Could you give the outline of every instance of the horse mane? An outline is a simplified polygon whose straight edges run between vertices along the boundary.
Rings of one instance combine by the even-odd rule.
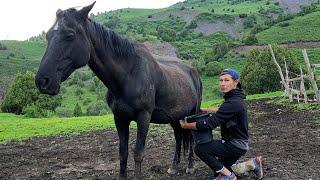
[[[88,18],[89,22],[89,26],[87,30],[94,34],[95,38],[102,44],[98,44],[98,46],[107,48],[106,49],[106,50],[110,50],[113,57],[121,57],[126,58],[135,56],[137,54],[134,47],[135,43],[110,30],[105,27],[102,25]],[[78,18],[74,16],[76,11],[77,13],[77,8],[70,8],[59,13],[58,17],[63,17]]]
[[[98,46],[104,47],[109,50],[110,50],[113,56],[116,57],[122,57],[124,58],[133,57],[137,55],[135,48],[135,43],[130,41],[131,40],[126,39],[120,35],[108,29],[102,25],[90,19],[89,20],[89,21],[91,25],[94,29],[96,31],[92,32],[95,33],[96,37],[94,38],[98,38],[100,43],[102,43]],[[89,31],[93,29],[89,28],[88,28]]]

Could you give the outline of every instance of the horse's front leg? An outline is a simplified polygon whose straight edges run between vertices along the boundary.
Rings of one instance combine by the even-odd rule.
[[[143,157],[146,139],[149,127],[151,117],[151,113],[150,113],[147,111],[143,111],[139,113],[137,119],[137,133],[136,144],[134,152],[135,168],[135,179],[141,179],[141,164],[143,160]]]
[[[118,134],[120,142],[119,147],[120,166],[120,170],[119,179],[124,180],[128,179],[127,178],[127,168],[128,150],[129,131],[129,127],[130,121],[125,119],[121,119],[119,116],[115,116],[114,118]]]

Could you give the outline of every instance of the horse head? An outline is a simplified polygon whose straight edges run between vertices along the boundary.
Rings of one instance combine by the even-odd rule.
[[[88,63],[92,46],[85,28],[86,23],[88,19],[88,14],[95,4],[95,2],[90,5],[82,8],[80,11],[73,8],[68,9],[63,11],[59,9],[56,13],[56,21],[46,34],[47,46],[44,56],[42,57],[35,81],[37,87],[40,91],[42,93],[53,95],[58,94],[60,89],[60,83],[64,81],[77,69],[84,66]]]

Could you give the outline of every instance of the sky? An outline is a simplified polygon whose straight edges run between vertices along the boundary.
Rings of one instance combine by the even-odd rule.
[[[25,40],[33,36],[39,35],[42,31],[46,31],[53,25],[55,18],[55,14],[58,9],[62,10],[67,9],[71,7],[81,7],[86,6],[91,4],[95,0],[0,0],[0,40]],[[174,4],[178,2],[182,2],[184,0],[96,0],[96,3],[91,12],[91,13],[96,14],[99,12],[103,12],[113,10],[124,8],[146,8],[150,9],[157,8],[164,8]]]

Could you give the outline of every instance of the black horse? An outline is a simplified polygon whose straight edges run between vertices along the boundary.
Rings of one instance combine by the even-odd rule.
[[[36,84],[39,90],[43,93],[54,95],[59,94],[60,83],[66,80],[73,71],[87,64],[108,89],[107,98],[108,105],[112,110],[120,142],[119,152],[120,156],[120,179],[127,179],[127,165],[128,151],[129,125],[132,120],[136,121],[137,125],[137,131],[136,144],[134,152],[135,168],[135,177],[141,179],[141,163],[143,159],[143,153],[150,122],[152,123],[165,124],[170,123],[173,128],[176,141],[176,148],[172,166],[167,172],[174,172],[176,166],[180,161],[181,144],[184,138],[189,136],[189,162],[187,171],[193,169],[193,162],[192,139],[190,131],[182,130],[178,121],[186,116],[197,113],[200,107],[202,90],[201,80],[197,70],[187,65],[174,61],[157,61],[153,57],[141,43],[132,42],[122,37],[116,33],[89,19],[88,14],[94,5],[94,3],[79,10],[72,8],[63,11],[58,10],[56,14],[56,20],[54,24],[47,33],[46,36],[48,42],[46,51],[41,61],[39,69],[36,76]]]

